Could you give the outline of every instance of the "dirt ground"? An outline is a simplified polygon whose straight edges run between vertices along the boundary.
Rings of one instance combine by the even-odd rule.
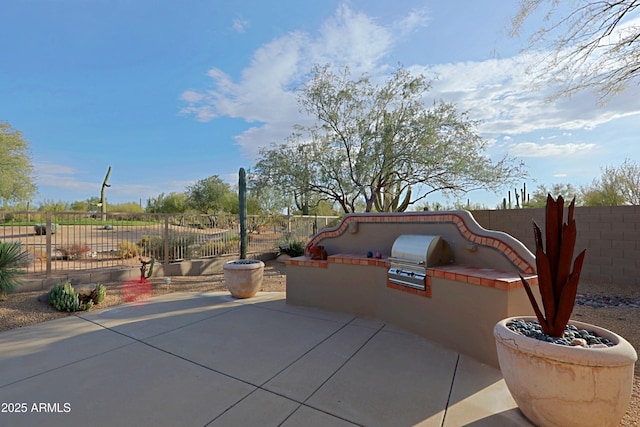
[[[636,351],[640,351],[640,307],[627,304],[616,306],[606,303],[604,307],[595,307],[588,305],[575,305],[572,318],[580,321],[597,325],[613,331],[627,339],[634,347]],[[67,316],[74,314],[57,312],[46,303],[39,302],[38,298],[43,292],[26,292],[11,294],[8,300],[0,303],[0,331],[8,330]],[[168,286],[162,279],[151,279],[153,296],[176,292],[199,292],[226,291],[222,272],[214,275],[201,276],[171,277],[171,282]],[[605,297],[617,297],[635,302],[640,301],[640,290],[632,287],[581,283],[578,293],[585,299]],[[286,266],[274,260],[266,262],[262,291],[277,291],[284,292],[286,288]],[[632,400],[626,415],[620,426],[640,426],[640,361],[636,366]],[[122,293],[122,283],[107,283],[107,298],[93,309],[100,309],[125,303]]]

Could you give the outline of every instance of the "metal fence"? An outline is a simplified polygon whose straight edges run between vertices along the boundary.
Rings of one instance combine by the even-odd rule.
[[[78,270],[139,265],[139,257],[152,258],[164,263],[175,261],[238,254],[240,249],[239,215],[161,214],[49,212],[0,212],[0,241],[19,241],[32,255],[30,263],[25,267],[28,275],[50,275]],[[318,230],[336,224],[339,217],[278,216],[249,216],[247,221],[248,235],[248,253],[257,253],[277,251],[279,246],[291,241],[307,242]]]

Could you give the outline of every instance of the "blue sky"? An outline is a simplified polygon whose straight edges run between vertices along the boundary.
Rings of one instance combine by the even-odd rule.
[[[509,22],[518,7],[514,0],[401,0],[302,1],[136,0],[4,0],[0,8],[3,23],[0,27],[0,118],[24,133],[30,142],[39,192],[35,201],[53,200],[76,201],[99,195],[108,166],[113,166],[107,196],[110,203],[137,202],[162,193],[181,192],[191,183],[215,174],[235,184],[239,167],[252,168],[259,147],[283,141],[295,124],[308,120],[299,114],[294,91],[315,64],[349,65],[354,75],[364,71],[375,77],[390,74],[399,63],[413,72],[436,78],[427,105],[439,98],[452,102],[480,122],[479,131],[492,144],[487,154],[497,159],[506,153],[524,161],[529,172],[528,188],[556,183],[590,184],[605,165],[619,165],[626,158],[640,160],[640,92],[637,85],[600,107],[594,94],[584,94],[548,103],[549,90],[533,90],[524,71],[531,57],[520,53],[529,32],[540,25],[535,19],[527,23],[521,38],[508,38]],[[465,196],[473,202],[495,207],[506,193],[473,192]],[[437,195],[427,200],[442,201]]]

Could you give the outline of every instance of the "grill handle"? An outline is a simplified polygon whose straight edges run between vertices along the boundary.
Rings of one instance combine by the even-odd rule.
[[[388,260],[390,262],[398,263],[415,266],[424,266],[426,261],[422,260],[418,261],[410,259],[402,258],[389,257]]]

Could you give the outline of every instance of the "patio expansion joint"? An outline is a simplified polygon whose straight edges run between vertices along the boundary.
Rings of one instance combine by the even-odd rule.
[[[347,322],[337,322],[343,325],[302,354],[285,367],[261,384],[256,384],[202,364],[185,357],[153,345],[144,340],[160,336],[215,317],[227,314],[240,309],[257,309],[284,312],[280,310],[256,306],[249,304],[242,304],[224,312],[207,317],[155,335],[143,338],[136,338],[119,331],[78,315],[74,316],[93,324],[103,329],[120,335],[133,341],[122,346],[66,364],[30,377],[34,377],[88,359],[137,343],[144,345],[150,348],[181,360],[188,363],[250,386],[255,388],[205,425],[205,427],[243,401],[259,389],[299,404],[298,408],[289,415],[287,419],[302,406],[318,411],[354,424],[354,422],[330,413],[322,409],[313,407],[305,402],[331,378],[381,330],[385,325],[380,326],[365,343],[361,346],[331,375],[303,402],[277,392],[264,388],[267,383],[299,360],[345,328],[353,323],[359,316],[355,316]],[[305,316],[305,314],[285,312],[292,315],[330,321],[313,316]],[[4,385],[0,388],[28,379],[24,378],[12,383]]]
[[[241,379],[236,378],[225,373],[217,371],[208,367],[205,368],[255,387],[256,388],[227,408],[206,425],[209,425],[246,399],[258,390],[264,391],[271,394],[278,396],[298,404],[298,407],[281,422],[283,423],[293,415],[300,407],[304,406],[350,423],[357,424],[352,421],[331,413],[319,408],[314,407],[306,403],[310,398],[356,354],[385,326],[384,324],[377,329],[375,333],[344,362],[326,379],[314,391],[309,397],[303,401],[299,400],[278,392],[263,387],[304,357],[317,348],[351,324],[359,317],[355,316],[319,342],[269,378],[261,384],[257,385]],[[246,307],[282,312],[282,310],[248,305]],[[315,318],[313,319],[326,320],[318,317],[310,316],[306,316],[302,314],[286,312],[297,316]]]
[[[358,423],[352,420],[347,419],[326,411],[321,408],[316,407],[308,403],[307,402],[330,380],[364,348],[367,344],[385,328],[386,324],[382,324],[382,325],[378,327],[364,343],[360,346],[330,375],[301,403],[302,405],[312,409],[341,419],[350,423],[358,425]],[[351,319],[353,320],[344,325],[344,327],[352,323],[356,319]]]
[[[458,352],[456,359],[456,363],[455,365],[448,396],[447,399],[443,416],[442,421],[441,427],[444,427],[446,420],[447,413],[450,403],[454,385],[455,383],[457,371],[460,360],[460,355]]]
[[[223,312],[213,314],[204,318],[187,323],[173,329],[168,330],[157,334],[148,336],[144,338],[136,338],[123,332],[118,331],[110,327],[104,325],[93,320],[82,317],[80,314],[76,314],[76,317],[91,323],[104,329],[115,333],[143,344],[148,345],[144,340],[160,336],[200,323],[211,319],[237,310],[243,308],[243,305],[236,305],[235,307]]]
[[[50,373],[90,359],[110,353],[132,345],[138,340],[119,333],[116,331],[112,331],[129,339],[133,341],[125,344],[119,345],[113,348],[82,358],[64,364],[53,368],[42,371],[32,375],[27,376],[5,384],[0,384],[0,389],[14,385],[24,381],[32,379],[42,375]],[[72,315],[84,321],[95,324],[95,323],[76,314]],[[96,324],[98,326],[104,329],[110,330],[108,328],[104,328],[102,325]]]

